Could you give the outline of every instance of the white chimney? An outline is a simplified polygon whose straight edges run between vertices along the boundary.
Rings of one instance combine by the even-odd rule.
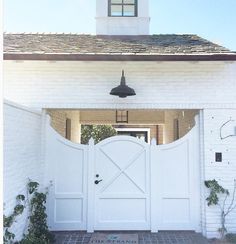
[[[150,22],[149,11],[149,0],[96,0],[96,34],[99,35],[149,35],[149,26]]]

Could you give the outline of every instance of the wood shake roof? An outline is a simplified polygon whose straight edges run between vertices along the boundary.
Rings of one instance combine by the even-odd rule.
[[[47,60],[136,60],[140,61],[145,60],[168,60],[166,61],[185,60],[236,60],[236,53],[232,52],[228,49],[195,35],[159,35],[137,36],[100,36],[92,35],[70,34],[26,34],[4,34],[4,59]]]

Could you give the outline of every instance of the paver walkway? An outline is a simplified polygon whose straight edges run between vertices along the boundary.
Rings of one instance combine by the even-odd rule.
[[[139,244],[205,244],[209,243],[206,238],[205,238],[200,234],[190,231],[161,231],[157,233],[143,232],[101,232],[109,234],[114,233],[114,234],[121,233],[130,233],[130,234],[134,233],[138,234]],[[56,239],[56,244],[88,244],[90,239],[92,235],[93,234],[89,233],[78,231],[72,231],[68,232],[54,232]]]

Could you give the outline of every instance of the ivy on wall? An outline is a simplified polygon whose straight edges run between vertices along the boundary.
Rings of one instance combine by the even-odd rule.
[[[16,197],[17,203],[12,214],[7,217],[4,214],[4,235],[3,239],[5,244],[17,243],[22,244],[49,244],[54,242],[54,236],[49,230],[47,224],[47,217],[45,203],[46,205],[46,199],[48,191],[45,193],[38,191],[39,183],[29,180],[27,187],[27,198],[23,195],[19,195]],[[14,242],[15,234],[9,230],[15,221],[17,216],[21,215],[26,207],[30,208],[29,209],[29,221],[27,230],[24,234],[23,239],[18,242]]]
[[[228,205],[226,205],[227,200],[230,196],[230,194],[228,190],[224,188],[214,179],[212,180],[205,181],[205,186],[210,190],[210,194],[209,195],[206,199],[208,206],[212,206],[216,205],[220,208],[221,226],[218,230],[221,236],[221,239],[224,239],[227,232],[226,225],[226,218],[236,207],[236,202],[235,204],[236,196],[236,179],[234,179],[234,183],[233,192],[231,198]],[[219,199],[222,198],[222,200]]]
[[[10,228],[16,220],[17,216],[21,215],[23,213],[25,206],[25,196],[23,195],[18,195],[16,198],[17,204],[14,208],[13,213],[7,217],[4,214],[3,217],[4,235],[3,238],[4,243],[13,243],[14,237],[15,239],[15,234],[9,230]]]

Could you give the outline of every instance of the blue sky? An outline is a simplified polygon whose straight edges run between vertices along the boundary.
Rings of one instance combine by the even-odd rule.
[[[151,34],[171,34],[176,33],[181,34],[185,33],[196,34],[233,50],[236,51],[236,0],[150,0]],[[4,31],[11,32],[51,32],[95,33],[95,0],[4,0]]]

